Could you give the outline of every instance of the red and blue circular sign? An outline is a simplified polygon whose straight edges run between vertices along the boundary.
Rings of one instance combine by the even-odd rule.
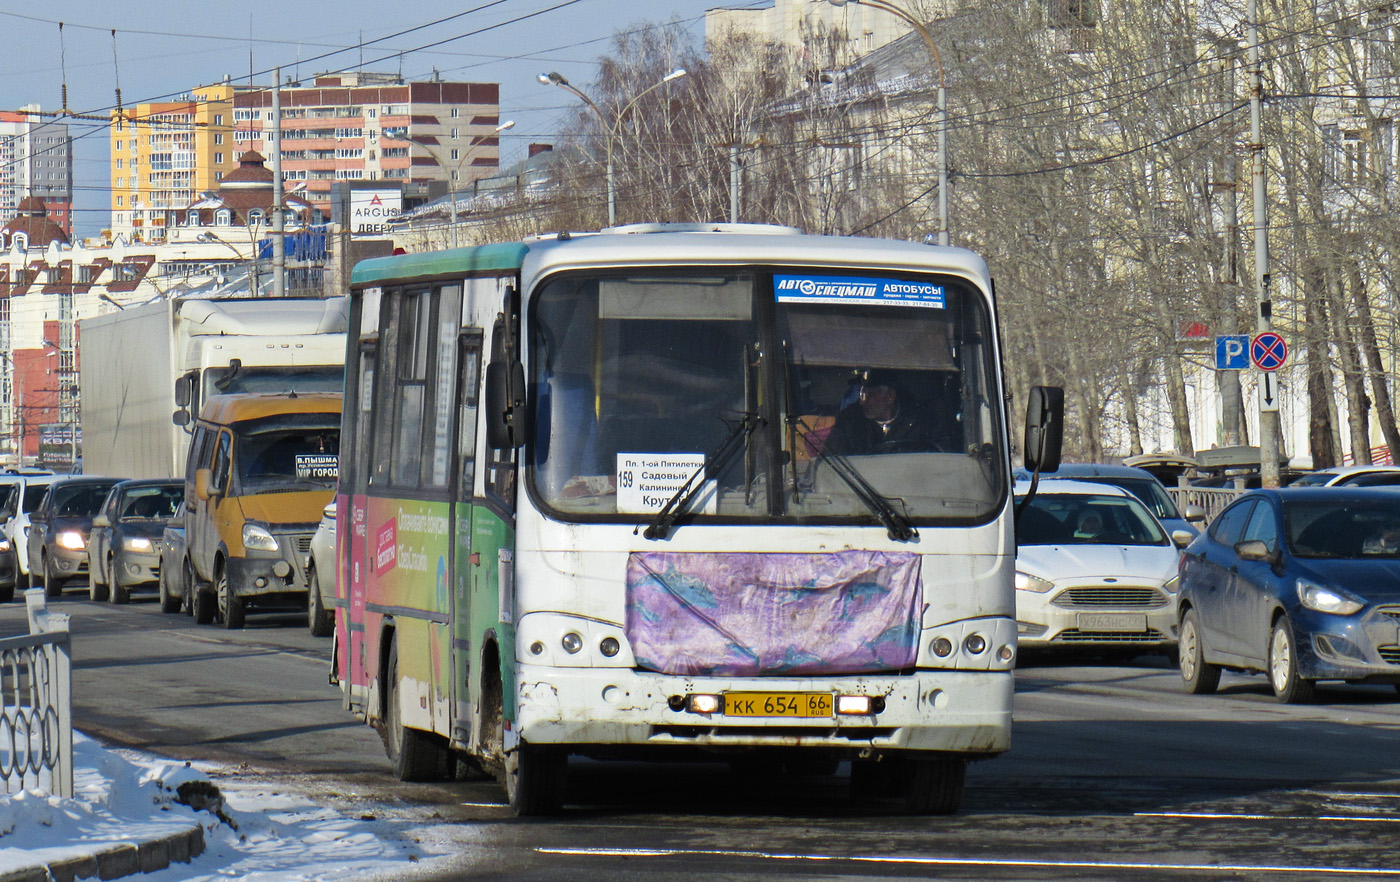
[[[1278,369],[1286,362],[1288,354],[1288,347],[1282,336],[1275,332],[1267,331],[1257,334],[1252,340],[1250,350],[1251,361],[1259,369],[1265,371],[1274,371]]]

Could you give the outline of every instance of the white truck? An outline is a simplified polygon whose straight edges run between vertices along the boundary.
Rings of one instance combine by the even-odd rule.
[[[79,385],[83,442],[83,472],[125,478],[183,478],[190,434],[188,429],[206,397],[216,394],[242,392],[342,392],[347,298],[275,298],[181,299],[151,302],[78,322],[81,353]]]

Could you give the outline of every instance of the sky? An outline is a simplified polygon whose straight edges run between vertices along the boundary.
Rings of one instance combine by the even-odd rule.
[[[173,97],[229,76],[236,82],[271,83],[271,71],[280,65],[283,75],[308,79],[318,72],[358,68],[399,73],[411,80],[431,78],[435,70],[444,80],[500,83],[501,119],[517,123],[501,137],[502,167],[524,158],[531,142],[553,143],[574,99],[561,89],[539,85],[536,75],[555,70],[586,91],[614,34],[640,25],[676,22],[700,43],[706,8],[772,5],[770,0],[470,0],[463,4],[445,4],[437,0],[302,2],[258,0],[219,4],[180,0],[52,0],[39,4],[23,4],[23,12],[0,11],[0,28],[10,49],[0,59],[0,111],[37,103],[45,110],[109,116],[119,87],[123,106]],[[70,120],[70,133],[75,139],[76,231],[79,237],[94,234],[108,223],[108,139],[104,123]]]
[[[259,781],[238,768],[203,763],[193,766],[130,750],[108,748],[76,731],[74,735],[74,798],[47,796],[36,790],[0,794],[0,875],[60,860],[95,855],[123,842],[155,841],[203,825],[206,851],[189,863],[172,863],[167,869],[138,876],[145,882],[219,882],[230,879],[320,882],[406,878],[416,869],[432,869],[431,859],[450,852],[435,831],[436,825],[365,813],[361,805],[356,816],[314,802],[287,780]],[[189,781],[213,781],[220,790],[227,819],[237,825],[237,831],[209,812],[196,812],[176,800],[177,787]]]

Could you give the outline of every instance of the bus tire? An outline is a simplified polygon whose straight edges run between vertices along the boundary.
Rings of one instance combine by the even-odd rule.
[[[943,815],[955,813],[960,806],[963,797],[967,762],[964,758],[917,758],[910,763],[905,795],[906,810],[911,814],[926,815]]]
[[[567,778],[567,753],[557,748],[533,745],[522,741],[504,757],[504,787],[512,812],[517,816],[534,816],[555,814],[562,808]]]
[[[440,781],[446,778],[450,755],[427,734],[405,726],[402,719],[396,643],[391,649],[387,673],[388,689],[383,730],[384,744],[396,778],[401,781],[410,782]]]

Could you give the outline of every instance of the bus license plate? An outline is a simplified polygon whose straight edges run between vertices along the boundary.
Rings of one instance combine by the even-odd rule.
[[[1147,628],[1146,615],[1140,614],[1079,613],[1077,622],[1079,629],[1083,631],[1129,633],[1145,632]]]
[[[779,693],[757,692],[725,692],[724,714],[728,716],[751,717],[787,717],[806,718],[829,717],[834,715],[834,702],[832,693]]]

